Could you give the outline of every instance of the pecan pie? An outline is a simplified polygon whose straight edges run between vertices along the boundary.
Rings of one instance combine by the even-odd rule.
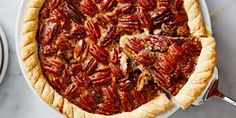
[[[204,26],[203,20],[197,0],[31,0],[25,19],[23,34],[25,38],[22,43],[22,58],[31,84],[35,89],[37,94],[46,102],[69,118],[92,117],[154,117],[159,113],[168,110],[173,106],[172,101],[167,96],[172,95],[182,108],[187,108],[201,93],[204,89],[212,75],[213,70],[216,63],[215,40]]]

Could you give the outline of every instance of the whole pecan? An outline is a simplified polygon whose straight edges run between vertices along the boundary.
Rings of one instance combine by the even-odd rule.
[[[140,23],[142,26],[142,28],[146,28],[150,30],[152,27],[152,20],[148,13],[144,10],[146,9],[141,8],[137,8],[137,9],[136,13],[139,19]]]
[[[101,12],[102,10],[106,10],[106,11],[110,10],[116,6],[117,5],[117,1],[115,0],[102,0],[100,7]]]
[[[140,5],[141,6],[146,9],[149,10],[151,10],[155,8],[156,6],[156,0],[137,0]]]
[[[82,4],[81,3],[80,8],[83,12],[91,17],[95,16],[95,14],[99,12],[97,7],[96,4],[94,4],[92,0],[84,0]]]
[[[107,51],[103,48],[97,45],[94,44],[90,46],[89,51],[91,55],[95,58],[96,58],[96,60],[103,63],[104,64],[108,64],[108,62],[107,58],[109,55],[108,51]]]
[[[129,39],[127,43],[125,45],[126,47],[132,50],[137,53],[143,49],[145,48],[143,44],[142,43],[141,39],[135,37],[130,39]]]
[[[82,69],[85,73],[87,75],[91,75],[93,73],[97,66],[98,62],[95,60],[97,59],[91,58],[89,59],[82,65]]]
[[[87,30],[87,34],[91,40],[93,40],[95,42],[97,42],[95,41],[101,37],[99,36],[101,36],[99,27],[96,25],[95,26],[95,22],[91,19],[92,20],[87,20],[85,23],[85,29]]]
[[[65,3],[62,8],[63,11],[66,15],[68,17],[73,20],[73,21],[77,23],[81,23],[85,21],[86,19],[86,18],[76,7],[71,4],[67,3]]]
[[[112,26],[108,28],[106,32],[105,32],[103,37],[100,39],[99,43],[101,47],[105,47],[106,46],[110,43],[111,43],[115,35],[116,31],[116,30],[115,26]]]

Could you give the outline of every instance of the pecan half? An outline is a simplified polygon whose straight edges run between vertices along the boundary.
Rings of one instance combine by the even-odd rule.
[[[86,47],[86,43],[84,39],[80,39],[82,40],[77,41],[73,52],[74,53],[73,56],[75,59],[82,54],[82,53]]]
[[[96,4],[94,4],[92,0],[84,0],[82,4],[81,3],[80,8],[83,12],[91,17],[95,16],[95,14],[99,12],[97,7]]]
[[[39,37],[40,41],[43,45],[47,45],[56,35],[58,31],[59,27],[59,24],[56,22],[47,22],[45,23],[40,26],[39,33]]]
[[[89,85],[90,85],[91,81],[88,77],[83,77],[75,76],[73,82],[74,80],[74,84],[75,82],[78,86],[82,86],[88,89]]]
[[[85,29],[87,30],[87,34],[91,40],[93,40],[95,42],[97,42],[95,41],[101,37],[99,36],[101,36],[99,27],[96,25],[95,26],[95,22],[91,19],[92,20],[87,20],[85,24]]]
[[[110,56],[109,57],[110,61],[114,64],[117,64],[121,61],[119,59],[120,49],[118,46],[117,48],[113,48],[111,52],[110,51]]]
[[[99,44],[101,47],[105,47],[106,46],[110,43],[112,42],[113,38],[114,37],[116,32],[116,28],[114,26],[110,26],[112,27],[109,27],[102,38],[100,39]]]
[[[109,53],[103,48],[97,45],[94,44],[90,46],[89,50],[90,54],[100,62],[102,62],[104,64],[108,64],[108,62],[107,58],[109,55]]]
[[[82,96],[81,94],[78,100],[77,99],[77,104],[83,109],[87,110],[87,111],[91,112],[95,111],[96,107],[96,100],[93,94],[89,92],[88,94],[87,92],[87,95],[82,94]]]
[[[74,28],[76,29],[65,33],[66,36],[70,38],[82,39],[86,37],[86,32],[85,28],[81,25],[78,25]]]
[[[74,6],[70,4],[66,3],[63,7],[62,9],[64,13],[65,13],[67,17],[71,19],[75,22],[77,23],[81,23],[85,21],[86,19],[86,17]]]
[[[127,43],[126,42],[125,46],[132,50],[136,53],[138,53],[140,51],[145,48],[143,44],[142,43],[141,39],[135,37],[130,39],[129,39]]]
[[[154,9],[156,6],[156,0],[137,0],[140,5],[141,6],[146,9],[149,10]]]
[[[120,112],[120,110],[119,106],[117,106],[110,104],[106,103],[102,103],[97,106],[99,107],[96,111],[96,113],[100,113],[108,115],[114,114]]]
[[[144,66],[148,66],[154,64],[154,63],[156,59],[156,55],[153,53],[146,50],[141,50],[138,54],[134,59],[136,61]]]
[[[110,86],[102,88],[102,92],[104,96],[103,96],[106,101],[106,103],[108,103],[112,104],[116,106],[119,106],[120,104],[120,99],[117,92],[113,87],[109,85]]]
[[[120,85],[120,90],[123,91],[127,91],[131,89],[136,86],[136,83],[132,80],[128,78],[123,79],[125,80],[119,80],[122,81],[119,85]]]
[[[153,76],[155,80],[161,87],[166,88],[170,83],[170,79],[166,77],[156,69],[152,68],[153,69],[149,69],[151,70],[149,71],[152,76]]]
[[[89,77],[93,84],[98,85],[100,85],[108,83],[110,80],[111,82],[111,77],[110,76],[111,72],[107,71],[103,72],[97,72],[93,74],[93,75]]]
[[[148,13],[144,10],[146,9],[141,8],[137,8],[137,9],[136,13],[139,19],[140,23],[142,26],[142,28],[146,28],[150,30],[152,27],[152,20]]]
[[[66,88],[64,93],[63,94],[66,98],[70,100],[71,99],[73,99],[76,95],[77,97],[78,92],[77,94],[78,90],[78,86],[74,83],[72,84],[71,84]]]
[[[154,12],[151,17],[153,20],[153,25],[155,26],[159,26],[160,27],[162,23],[164,23],[170,21],[172,18],[172,14],[170,10],[171,9],[164,8],[163,9],[159,11],[160,10],[154,11]]]
[[[123,18],[119,18],[118,21],[118,29],[119,27],[121,31],[122,30],[126,31],[131,32],[135,31],[139,29],[139,22],[138,18],[136,14],[134,14]]]
[[[108,27],[108,25],[110,21],[108,20],[110,20],[106,15],[98,14],[96,16],[96,24],[102,27],[103,28],[107,29]]]
[[[120,94],[121,102],[122,107],[124,111],[132,111],[133,107],[133,105],[132,100],[129,94],[125,92],[121,92]]]
[[[97,59],[91,58],[89,59],[83,64],[82,69],[85,73],[87,75],[91,75],[93,73],[97,66],[98,62],[95,60]]]
[[[116,9],[115,8],[115,12],[118,16],[120,14],[121,15],[130,13],[134,11],[135,9],[133,5],[129,3],[122,5]]]
[[[120,78],[124,77],[122,70],[121,70],[119,65],[110,64],[110,68],[112,73],[115,77]]]
[[[110,10],[116,6],[117,5],[117,1],[115,0],[103,0],[101,3],[100,8],[101,12],[102,10],[106,10],[106,11]]]
[[[61,74],[61,70],[62,71],[64,67],[64,63],[60,60],[44,60],[43,59],[42,64],[43,69],[49,73],[51,73],[55,75],[57,75]]]

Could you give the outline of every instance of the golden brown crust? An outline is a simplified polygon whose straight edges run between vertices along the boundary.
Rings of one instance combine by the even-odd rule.
[[[176,96],[174,97],[178,104],[184,109],[186,108],[193,103],[196,99],[204,90],[212,76],[216,62],[216,54],[215,47],[216,45],[215,40],[213,37],[210,37],[206,38],[201,38],[202,48],[197,64],[194,71],[187,82],[182,88]]]
[[[211,36],[211,33],[207,32],[207,29],[205,27],[204,21],[200,7],[199,2],[199,0],[184,0],[184,7],[187,13],[188,19],[188,25],[190,29],[190,32],[192,36],[203,36],[203,37],[207,36]]]

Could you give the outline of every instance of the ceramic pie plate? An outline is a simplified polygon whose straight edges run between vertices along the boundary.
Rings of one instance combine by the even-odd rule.
[[[7,69],[8,63],[8,57],[9,59],[8,54],[9,56],[8,51],[8,46],[5,34],[1,26],[0,27],[0,85],[5,75]]]
[[[16,47],[18,59],[23,75],[31,89],[37,97],[39,99],[40,103],[45,105],[48,106],[49,110],[55,113],[55,117],[59,118],[63,118],[63,115],[52,108],[45,103],[44,103],[42,99],[38,96],[37,95],[33,88],[31,86],[26,75],[26,73],[24,69],[23,68],[23,64],[22,60],[20,56],[22,50],[20,44],[21,40],[25,39],[24,38],[22,34],[23,25],[23,21],[27,8],[27,6],[30,1],[31,0],[22,0],[21,2],[20,9],[18,13],[18,16],[16,26],[16,33],[15,35],[16,39],[15,44],[16,42]],[[205,0],[199,0],[202,12],[204,19],[205,24],[208,30],[211,31],[211,23],[209,13]],[[173,104],[175,104],[173,108],[169,110],[158,115],[158,117],[164,118],[168,117],[177,111],[180,107],[175,103]]]

